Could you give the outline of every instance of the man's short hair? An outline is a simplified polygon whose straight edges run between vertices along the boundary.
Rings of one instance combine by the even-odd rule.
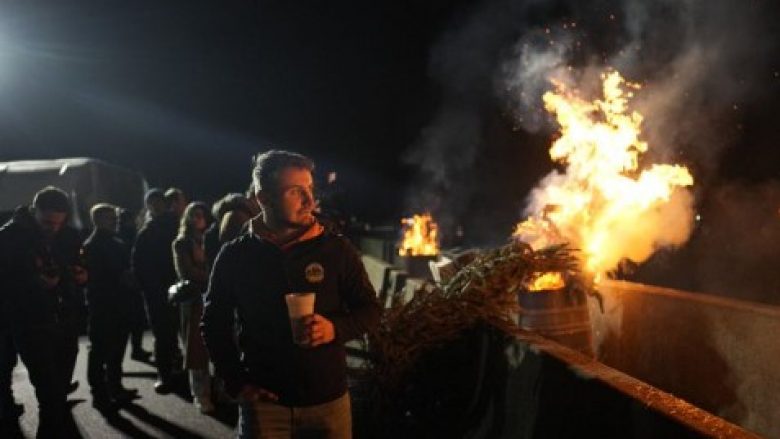
[[[255,192],[262,190],[268,190],[274,188],[277,183],[278,177],[281,171],[287,168],[294,168],[305,169],[311,172],[314,170],[314,162],[307,157],[297,153],[281,150],[271,150],[255,156],[252,174],[253,180],[253,185]]]
[[[164,201],[165,197],[164,193],[161,189],[157,188],[152,188],[147,191],[144,197],[144,201],[147,206],[156,201]]]
[[[220,221],[224,215],[233,210],[247,209],[246,205],[248,201],[244,195],[239,193],[229,193],[213,204],[211,212],[212,216],[218,221]]]
[[[69,213],[71,208],[68,195],[61,189],[53,186],[48,186],[35,193],[32,203],[32,207],[36,210],[40,211]]]
[[[171,205],[173,202],[185,199],[184,198],[184,193],[181,189],[174,187],[170,187],[164,192],[164,197],[168,205]]]
[[[107,203],[99,203],[90,208],[90,217],[92,221],[93,225],[97,225],[97,222],[103,217],[110,214],[110,215],[117,216],[118,211],[118,207],[114,205]]]

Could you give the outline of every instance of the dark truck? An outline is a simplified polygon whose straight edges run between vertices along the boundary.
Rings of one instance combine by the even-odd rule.
[[[64,158],[62,159],[0,162],[0,221],[5,222],[17,206],[29,204],[37,191],[48,185],[59,187],[70,195],[73,206],[72,225],[78,229],[90,229],[89,210],[95,203],[106,202],[126,208],[137,214],[143,207],[143,197],[148,185],[143,176],[136,171],[92,158]]]

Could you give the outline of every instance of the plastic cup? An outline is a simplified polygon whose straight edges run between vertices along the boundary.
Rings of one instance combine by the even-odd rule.
[[[314,314],[315,293],[311,292],[300,292],[298,293],[290,293],[285,295],[286,302],[293,336],[293,342],[299,345],[305,345],[309,343],[309,336],[305,322],[305,318]]]

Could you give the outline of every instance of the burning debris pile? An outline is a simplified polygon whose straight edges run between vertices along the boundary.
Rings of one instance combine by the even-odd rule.
[[[691,233],[693,221],[692,196],[688,188],[693,185],[693,177],[686,167],[680,165],[650,163],[646,154],[651,146],[642,137],[643,115],[631,109],[629,105],[641,86],[627,81],[615,70],[602,73],[598,97],[590,101],[571,84],[573,80],[549,79],[554,89],[543,94],[544,108],[556,118],[561,131],[549,150],[551,159],[563,167],[550,172],[530,194],[525,212],[527,218],[516,226],[513,238],[527,243],[536,250],[563,244],[579,250],[582,273],[597,281],[617,268],[624,259],[639,263],[648,259],[658,248],[683,245]],[[410,257],[439,255],[438,228],[431,215],[427,213],[402,220],[404,231],[398,255]],[[553,290],[564,287],[562,277],[555,273],[543,273],[530,284],[529,290]]]
[[[628,107],[640,85],[625,81],[616,70],[601,74],[600,96],[590,102],[563,80],[552,79],[553,90],[543,94],[544,109],[556,116],[561,135],[551,144],[550,157],[564,167],[563,171],[554,170],[532,191],[526,211],[528,218],[516,226],[513,237],[517,244],[524,243],[533,251],[554,253],[562,248],[577,248],[577,268],[581,275],[574,275],[571,266],[561,270],[532,270],[517,275],[501,294],[520,294],[521,306],[506,307],[506,312],[519,312],[521,325],[528,329],[526,314],[546,317],[544,309],[536,310],[537,306],[562,306],[582,314],[577,323],[588,322],[584,296],[575,286],[598,281],[626,259],[636,262],[645,261],[658,247],[680,245],[689,237],[693,218],[691,193],[686,189],[694,183],[688,168],[678,165],[646,163],[644,155],[650,148],[641,135],[642,115]],[[405,230],[399,254],[410,259],[428,256],[433,257],[439,253],[437,238],[438,228],[429,213],[402,220]],[[522,295],[535,292],[558,295],[560,300],[550,297],[548,305],[541,305],[542,299],[529,299]],[[445,284],[440,295],[423,293],[423,297],[450,299],[452,284]],[[498,269],[495,262],[482,265],[485,270]],[[406,312],[418,312],[412,308],[395,312],[401,317]],[[462,278],[468,270],[463,268],[454,278]],[[483,273],[482,277],[502,276],[498,273]],[[545,321],[542,326],[559,324]],[[448,306],[459,306],[457,300]],[[561,329],[556,327],[553,332],[557,334]]]
[[[589,102],[563,81],[552,80],[554,90],[543,94],[545,109],[555,115],[562,131],[550,150],[551,158],[565,168],[551,172],[531,194],[526,212],[529,218],[517,225],[509,245],[480,253],[441,285],[427,284],[409,302],[386,311],[379,329],[369,337],[372,360],[369,372],[382,411],[437,425],[431,417],[444,403],[438,391],[424,386],[441,381],[442,361],[467,361],[463,352],[473,352],[473,348],[436,358],[436,352],[447,351],[483,327],[504,337],[521,329],[534,331],[592,356],[591,326],[585,295],[601,277],[618,267],[622,260],[645,261],[658,247],[681,245],[690,235],[693,216],[691,208],[692,197],[686,188],[693,185],[692,175],[682,165],[648,164],[643,156],[650,147],[641,137],[642,116],[627,105],[640,85],[626,82],[617,71],[602,74],[601,97]],[[403,220],[404,236],[398,253],[408,259],[438,256],[438,228],[429,213]]]
[[[657,164],[643,165],[642,155],[648,151],[649,145],[641,139],[642,114],[628,109],[629,102],[640,85],[626,82],[616,70],[602,74],[602,98],[588,101],[561,81],[552,80],[555,89],[544,94],[543,99],[546,110],[555,115],[561,129],[560,136],[551,146],[550,155],[553,160],[565,166],[564,172],[554,171],[547,175],[532,192],[526,212],[530,217],[516,226],[514,236],[538,249],[551,245],[566,243],[580,250],[583,272],[596,280],[616,267],[625,259],[641,263],[660,247],[681,245],[690,235],[693,216],[691,207],[692,197],[686,187],[693,185],[693,178],[686,168],[679,165]]]

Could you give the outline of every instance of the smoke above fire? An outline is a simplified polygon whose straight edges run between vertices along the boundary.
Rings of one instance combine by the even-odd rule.
[[[594,80],[607,67],[614,68],[633,80],[641,83],[648,93],[638,95],[634,103],[638,111],[646,116],[643,133],[653,146],[653,155],[668,158],[676,155],[697,163],[707,173],[716,165],[722,149],[734,141],[737,125],[732,122],[743,103],[764,92],[766,84],[773,80],[774,71],[770,54],[776,43],[766,38],[771,20],[761,16],[763,2],[753,2],[749,5],[723,0],[664,0],[653,2],[624,0],[596,2],[552,2],[567,12],[541,25],[531,26],[511,49],[495,80],[503,89],[498,98],[505,100],[524,130],[535,131],[549,126],[549,120],[537,103],[549,88],[549,78],[565,79],[570,85],[589,93],[597,84]]]
[[[550,158],[565,166],[564,173],[554,170],[532,191],[526,211],[528,218],[517,226],[514,236],[539,249],[552,245],[567,244],[579,249],[583,267],[591,276],[598,277],[614,269],[625,259],[643,263],[658,247],[682,244],[689,237],[693,223],[692,196],[684,188],[693,184],[693,178],[686,167],[670,164],[655,164],[639,167],[640,158],[651,146],[641,139],[642,114],[629,110],[629,103],[640,86],[625,81],[616,70],[602,74],[602,95],[590,100],[560,81],[553,80],[555,90],[543,94],[544,108],[555,116],[561,132],[550,148]]]
[[[558,125],[544,108],[542,96],[553,88],[551,78],[587,96],[597,95],[601,84],[600,75],[610,68],[621,72],[625,77],[642,85],[632,100],[632,109],[643,115],[642,140],[652,146],[640,159],[640,168],[651,163],[681,163],[696,177],[696,192],[706,188],[717,171],[722,152],[740,136],[739,115],[744,104],[762,92],[762,88],[775,77],[770,54],[774,43],[764,38],[773,21],[763,16],[762,2],[741,3],[726,1],[662,0],[654,3],[637,0],[584,2],[492,0],[460,11],[432,49],[429,72],[441,88],[441,107],[407,155],[407,162],[419,167],[421,176],[408,203],[413,210],[431,209],[441,221],[443,236],[452,222],[469,222],[478,229],[492,231],[496,242],[511,233],[511,218],[538,210],[532,189],[542,176],[561,166],[542,162],[536,149],[548,149]],[[669,202],[643,216],[649,227],[671,234],[637,247],[632,259],[643,260],[659,245],[680,245],[690,234],[692,196],[673,195]],[[488,218],[472,210],[474,205],[506,205],[507,214],[492,209]],[[627,235],[645,235],[646,230],[639,226],[631,230],[613,229],[615,239],[625,239]],[[546,179],[558,178],[551,173]]]

